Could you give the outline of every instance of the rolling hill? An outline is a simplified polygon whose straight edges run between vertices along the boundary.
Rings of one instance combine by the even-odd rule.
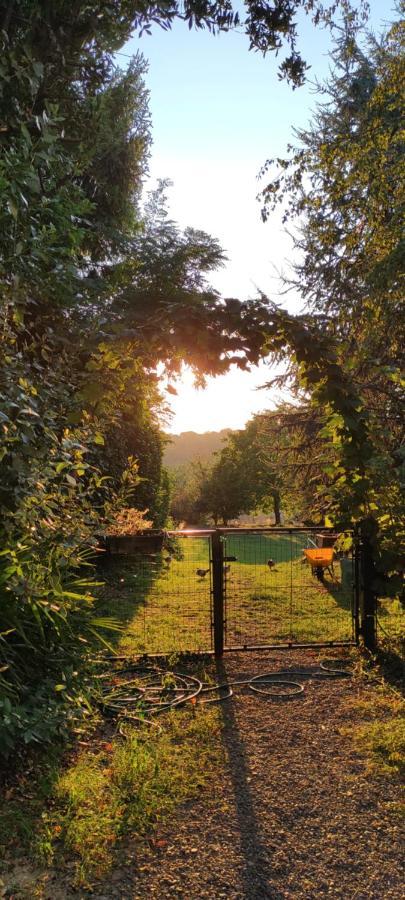
[[[167,445],[164,455],[164,465],[171,469],[198,459],[202,461],[207,461],[213,453],[221,449],[223,442],[231,430],[229,429],[223,429],[218,432],[215,431],[202,433],[198,433],[191,431],[183,432],[177,435],[166,435],[170,442]]]

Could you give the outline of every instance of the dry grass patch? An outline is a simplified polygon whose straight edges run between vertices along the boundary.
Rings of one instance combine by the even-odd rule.
[[[405,774],[405,716],[392,718],[388,721],[376,721],[357,727],[352,731],[354,746],[367,754],[369,770],[390,775],[394,773]]]

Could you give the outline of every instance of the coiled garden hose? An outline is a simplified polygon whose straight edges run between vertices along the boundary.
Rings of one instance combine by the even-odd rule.
[[[253,692],[264,696],[271,700],[288,700],[303,694],[305,686],[301,679],[325,679],[351,677],[351,672],[334,666],[340,660],[332,660],[333,666],[324,661],[320,663],[319,669],[314,671],[296,670],[281,670],[274,672],[267,672],[249,677],[211,684],[189,674],[169,671],[155,667],[146,667],[133,664],[106,673],[99,677],[109,682],[101,690],[101,699],[100,704],[105,714],[112,717],[143,723],[151,721],[154,716],[167,712],[187,703],[203,705],[223,702],[233,696],[233,688],[237,686],[246,687]],[[209,693],[217,696],[210,697]]]

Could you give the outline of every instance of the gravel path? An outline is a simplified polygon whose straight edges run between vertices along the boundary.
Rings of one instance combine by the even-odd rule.
[[[370,690],[366,683],[350,680],[308,681],[304,694],[293,700],[272,702],[244,690],[221,707],[221,727],[225,755],[222,775],[197,799],[182,807],[147,847],[126,844],[126,862],[112,873],[108,884],[91,895],[98,900],[145,900],[149,898],[186,898],[190,900],[261,900],[265,898],[332,898],[346,900],[400,900],[403,896],[401,875],[400,822],[391,804],[399,799],[397,780],[366,775],[364,759],[351,747],[350,735],[341,736],[340,729],[359,722],[359,713],[347,707],[354,694],[363,697]],[[318,652],[304,651],[227,655],[218,669],[218,677],[233,679],[287,666],[301,668],[315,666],[319,658]]]

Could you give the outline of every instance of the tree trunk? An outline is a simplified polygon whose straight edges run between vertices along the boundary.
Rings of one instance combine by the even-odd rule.
[[[280,495],[278,491],[275,491],[273,494],[274,513],[275,521],[275,525],[280,525],[281,521],[281,510]]]

